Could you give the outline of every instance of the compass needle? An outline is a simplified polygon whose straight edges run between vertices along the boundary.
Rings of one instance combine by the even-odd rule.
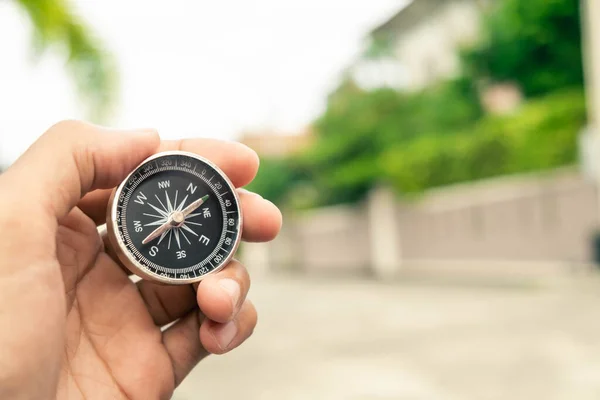
[[[206,195],[193,202],[188,206],[184,209],[182,211],[184,217],[188,216],[191,212],[195,210],[203,204],[204,204],[209,197],[209,195]]]
[[[163,233],[170,229],[172,225],[168,220],[167,222],[163,224],[150,233],[146,238],[142,240],[142,244],[146,244],[158,237]]]
[[[242,217],[238,195],[233,185],[222,171],[211,162],[197,155],[181,151],[168,151],[155,154],[138,165],[115,189],[108,206],[107,223],[108,241],[124,266],[143,279],[169,284],[187,284],[198,282],[208,275],[222,269],[233,257],[241,239]]]

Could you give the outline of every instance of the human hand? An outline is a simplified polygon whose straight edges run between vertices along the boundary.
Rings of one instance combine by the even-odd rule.
[[[158,151],[183,150],[196,153],[216,163],[237,187],[247,185],[254,177],[258,168],[258,158],[254,152],[241,144],[204,139],[161,142],[155,131],[126,132],[110,130],[75,121],[64,121],[53,126],[24,153],[0,178],[0,320],[0,398],[13,399],[77,398],[169,399],[175,388],[200,360],[210,353],[221,354],[236,348],[251,335],[257,320],[255,308],[246,296],[251,282],[246,269],[234,259],[226,268],[202,281],[195,290],[191,285],[165,286],[147,281],[133,282],[116,258],[105,251],[97,226],[104,223],[108,198],[112,189],[142,160]],[[277,235],[281,225],[281,214],[273,204],[255,194],[239,190],[244,218],[243,239],[249,241],[269,241]]]

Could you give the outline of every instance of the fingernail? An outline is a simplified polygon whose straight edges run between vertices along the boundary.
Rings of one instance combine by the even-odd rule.
[[[215,333],[216,338],[219,346],[222,350],[226,350],[231,343],[235,337],[237,333],[237,327],[234,321],[231,321],[218,328],[218,329]]]
[[[237,281],[229,278],[220,279],[219,283],[220,287],[227,292],[227,294],[231,297],[232,301],[233,307],[236,308],[240,295],[240,287]]]

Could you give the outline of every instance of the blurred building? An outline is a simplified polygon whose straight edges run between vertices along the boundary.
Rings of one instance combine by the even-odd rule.
[[[493,0],[415,0],[370,32],[371,44],[365,58],[360,60],[353,68],[353,73],[360,85],[369,88],[383,86],[412,91],[420,90],[436,82],[454,77],[460,73],[460,60],[459,55],[461,48],[477,41],[480,37],[481,19],[486,9],[492,5]],[[511,82],[501,82],[481,88],[481,101],[484,108],[490,113],[505,114],[516,110],[523,98],[519,87]]]
[[[239,141],[256,151],[260,156],[275,157],[284,157],[301,151],[311,144],[313,137],[312,131],[309,128],[299,133],[288,133],[269,131],[243,132],[240,137]]]
[[[438,80],[451,77],[459,72],[460,63],[458,54],[461,47],[478,39],[482,12],[491,4],[493,0],[414,0],[409,5],[402,9],[388,20],[374,29],[371,33],[373,40],[387,47],[388,56],[396,60],[401,67],[396,71],[406,76],[401,80],[406,83],[405,88],[411,90],[418,90]]]

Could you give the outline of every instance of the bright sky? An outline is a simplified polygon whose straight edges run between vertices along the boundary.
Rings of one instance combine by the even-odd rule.
[[[127,128],[156,127],[164,138],[199,136],[234,139],[245,129],[272,129],[288,132],[299,131],[322,110],[326,95],[335,85],[340,73],[360,52],[366,32],[401,8],[405,0],[252,0],[192,1],[176,0],[156,2],[144,0],[75,0],[74,7],[95,31],[118,60],[121,80],[121,92],[116,114],[110,125]],[[51,124],[63,118],[83,118],[71,81],[65,73],[61,58],[48,54],[39,65],[31,63],[31,30],[27,19],[12,1],[0,2],[0,162],[5,165],[11,163]]]

